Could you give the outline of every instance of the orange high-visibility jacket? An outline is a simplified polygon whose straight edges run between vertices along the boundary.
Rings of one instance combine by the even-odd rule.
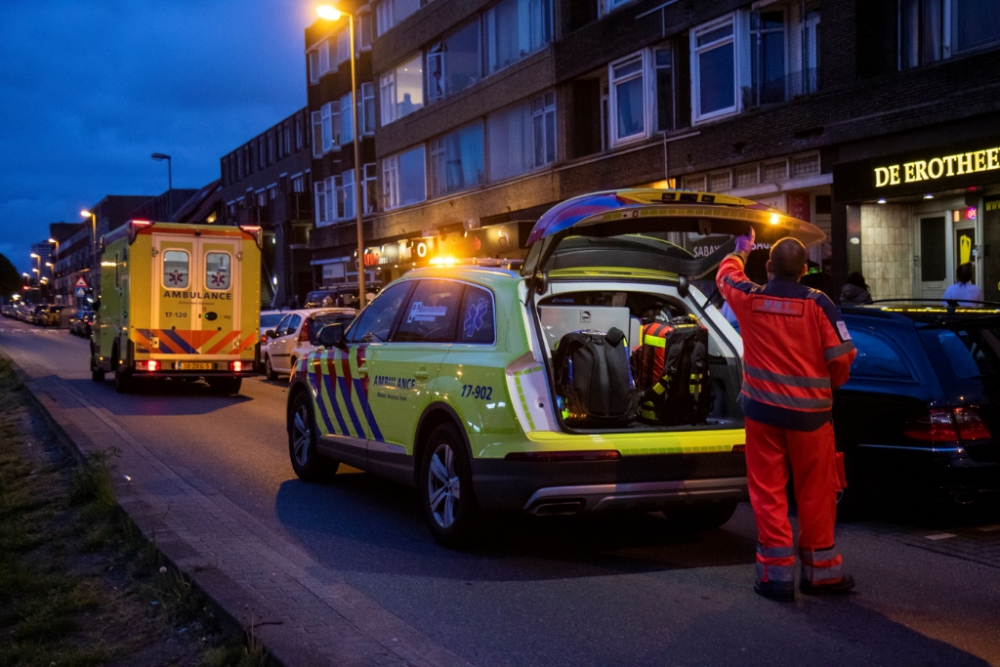
[[[848,381],[851,362],[857,354],[850,335],[835,306],[825,294],[790,280],[772,279],[764,287],[751,282],[744,273],[745,255],[734,252],[723,261],[717,273],[717,286],[730,305],[739,323],[744,346],[744,373],[740,402],[747,417],[761,423],[799,431],[814,431],[831,420],[833,389]]]

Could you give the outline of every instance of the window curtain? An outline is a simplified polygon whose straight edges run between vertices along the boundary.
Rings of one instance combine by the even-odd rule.
[[[961,51],[974,48],[996,41],[1000,38],[1000,9],[996,0],[952,0],[953,12],[952,24],[954,37],[953,42],[955,51]]]

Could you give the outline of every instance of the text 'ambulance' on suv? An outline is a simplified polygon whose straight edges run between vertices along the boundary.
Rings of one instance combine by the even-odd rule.
[[[661,510],[706,528],[724,524],[747,494],[742,413],[737,403],[741,382],[742,340],[695,282],[709,275],[734,247],[734,237],[755,227],[758,242],[768,244],[790,234],[810,245],[825,238],[818,228],[751,201],[707,193],[638,189],[593,194],[568,200],[542,216],[528,238],[529,251],[521,271],[457,266],[413,270],[387,286],[346,330],[340,325],[327,326],[320,334],[323,346],[299,361],[291,380],[287,411],[290,457],[297,476],[308,481],[328,480],[341,462],[416,487],[433,536],[448,547],[466,541],[480,511],[515,510],[542,516],[583,512]],[[626,424],[583,428],[569,424],[558,406],[552,355],[563,336],[576,331],[606,332],[618,328],[635,347],[650,311],[662,312],[667,320],[686,317],[706,328],[712,407],[704,422],[666,426],[637,419]]]

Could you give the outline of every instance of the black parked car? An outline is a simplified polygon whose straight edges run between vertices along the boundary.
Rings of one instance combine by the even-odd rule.
[[[872,306],[841,307],[841,313],[858,351],[849,382],[834,393],[834,417],[839,449],[844,452],[849,484],[844,500],[848,509],[860,510],[873,495],[968,504],[1000,492],[1000,306],[983,304],[976,308],[945,307],[939,302],[877,302]]]

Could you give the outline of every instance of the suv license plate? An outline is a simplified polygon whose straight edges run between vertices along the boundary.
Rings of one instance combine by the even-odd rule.
[[[207,362],[178,362],[177,367],[181,370],[214,370],[214,364]]]

